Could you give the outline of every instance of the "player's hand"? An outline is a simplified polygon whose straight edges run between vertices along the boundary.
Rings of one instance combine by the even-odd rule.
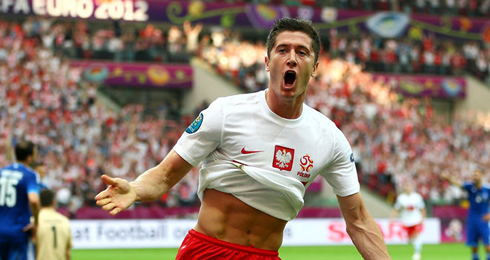
[[[35,228],[35,224],[31,222],[32,223],[30,223],[23,227],[22,231],[25,232],[31,231],[31,230]]]
[[[26,233],[30,236],[31,240],[35,245],[36,241],[36,238],[37,226],[33,223],[32,222],[23,227],[22,231]]]
[[[135,202],[136,198],[136,192],[127,180],[122,179],[118,178],[112,178],[106,175],[102,175],[101,178],[104,184],[108,185],[107,189],[106,189],[95,196],[96,204],[102,207],[103,210],[108,211],[110,215],[115,215],[124,210],[128,208]]]

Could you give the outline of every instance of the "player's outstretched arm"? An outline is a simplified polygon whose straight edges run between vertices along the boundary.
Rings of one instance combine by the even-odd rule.
[[[101,192],[95,197],[98,206],[101,206],[103,210],[108,211],[111,215],[115,215],[131,206],[136,201],[148,201],[155,200],[159,198],[168,191],[189,172],[192,166],[179,156],[176,152],[172,150],[159,165],[148,170],[142,174],[133,182],[118,178],[112,178],[106,175],[102,175],[102,181],[108,186],[105,190]]]
[[[422,219],[421,222],[423,223],[425,220],[427,216],[427,213],[426,208],[421,208],[423,209],[420,209],[422,215]]]
[[[104,174],[101,178],[104,184],[109,185],[105,190],[101,192],[95,197],[97,205],[102,207],[102,209],[106,211],[110,211],[110,215],[115,215],[131,206],[135,201],[137,196],[135,190],[131,186],[128,181],[123,179],[117,178],[112,178]]]
[[[388,252],[385,242],[378,225],[366,209],[360,193],[358,193],[344,197],[336,196],[338,197],[339,205],[346,223],[347,231],[357,249],[365,260],[387,260],[391,259]]]

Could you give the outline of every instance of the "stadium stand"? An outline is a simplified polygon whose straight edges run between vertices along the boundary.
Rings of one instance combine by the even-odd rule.
[[[58,202],[75,218],[80,209],[88,213],[95,194],[103,188],[98,177],[105,172],[123,178],[134,179],[138,173],[163,159],[186,125],[180,114],[168,116],[172,100],[152,115],[142,104],[127,104],[117,109],[106,106],[98,96],[102,86],[87,81],[68,67],[70,59],[189,64],[191,58],[198,58],[206,62],[221,75],[246,93],[265,88],[268,81],[263,62],[265,51],[264,43],[229,30],[212,30],[199,25],[165,26],[150,23],[144,24],[93,23],[82,20],[60,20],[44,17],[28,17],[24,19],[5,19],[0,21],[0,151],[0,167],[14,160],[8,152],[12,144],[24,137],[33,140],[39,145],[41,158],[48,169],[48,175],[44,181],[58,193]],[[412,73],[447,75],[463,75],[470,71],[482,82],[489,82],[490,66],[490,49],[481,42],[474,41],[462,43],[435,40],[429,33],[420,39],[383,39],[365,35],[351,37],[331,31],[332,38],[320,59],[320,75],[310,82],[307,101],[309,105],[326,114],[342,129],[354,147],[361,180],[370,190],[377,191],[388,201],[393,201],[398,186],[409,180],[415,180],[424,198],[435,204],[457,203],[462,198],[460,193],[438,178],[439,173],[448,171],[466,178],[474,164],[490,167],[490,114],[467,114],[458,118],[445,116],[435,113],[431,98],[414,98],[401,95],[389,83],[378,80],[367,72]],[[398,6],[392,6],[393,1],[308,1],[308,5],[327,5],[342,8],[373,10],[396,10],[428,13],[449,10],[455,14],[487,16],[489,1],[458,1],[459,6],[450,6],[452,1],[432,1],[421,8],[420,1],[398,1]],[[168,194],[156,203],[142,203],[137,206],[146,208],[196,206],[197,169],[193,171]],[[267,1],[274,4],[281,3],[296,5],[300,1]],[[176,209],[174,217],[184,214]],[[251,1],[258,4],[266,1]],[[438,2],[438,7],[430,6]]]
[[[473,17],[483,17],[488,16],[490,9],[490,1],[486,0],[418,0],[414,1],[406,0],[246,0],[211,0],[206,2],[231,3],[243,3],[262,4],[283,5],[296,6],[333,7],[341,9],[366,10],[371,11],[398,11],[410,13],[419,13],[437,15],[442,13],[453,16],[457,15]]]

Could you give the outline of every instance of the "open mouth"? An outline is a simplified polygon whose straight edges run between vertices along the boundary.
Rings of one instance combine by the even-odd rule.
[[[293,71],[287,71],[284,76],[284,81],[286,86],[290,86],[294,84],[296,77],[296,73]]]

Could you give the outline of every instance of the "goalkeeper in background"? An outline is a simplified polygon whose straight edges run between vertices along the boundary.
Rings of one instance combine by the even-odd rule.
[[[55,193],[48,189],[44,189],[40,192],[41,208],[39,215],[37,235],[37,255],[36,259],[41,260],[69,260],[72,246],[71,233],[69,222],[69,219],[65,216],[57,212],[55,208]]]

